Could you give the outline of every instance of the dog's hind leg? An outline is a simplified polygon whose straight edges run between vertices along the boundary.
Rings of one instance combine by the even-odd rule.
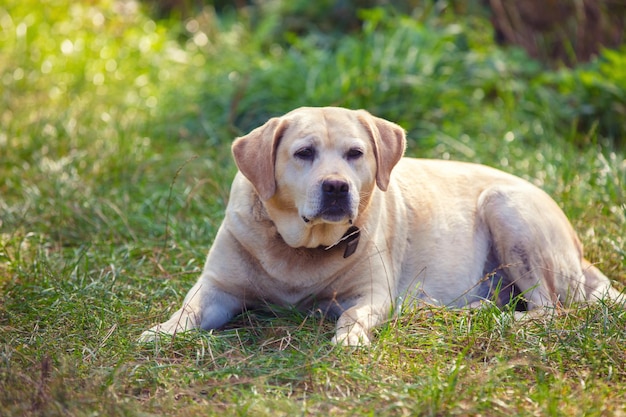
[[[478,200],[478,214],[488,229],[493,250],[507,279],[518,288],[526,300],[528,310],[540,307],[556,307],[574,301],[589,301],[592,295],[608,292],[611,287],[608,279],[582,258],[582,246],[565,215],[552,199],[539,189],[529,184],[510,186],[495,186],[483,191]]]

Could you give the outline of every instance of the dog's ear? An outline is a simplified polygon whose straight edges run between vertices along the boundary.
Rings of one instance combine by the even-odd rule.
[[[381,190],[386,191],[390,180],[391,171],[403,156],[406,145],[406,137],[404,129],[396,124],[381,118],[376,117],[364,110],[359,110],[358,118],[362,125],[367,129],[370,134],[377,164],[376,181],[378,186]]]
[[[275,168],[276,150],[280,141],[281,136],[286,128],[286,121],[280,118],[272,118],[263,125],[255,129],[248,134],[238,138],[233,142],[232,151],[237,167],[248,180],[252,183],[260,197],[263,201],[267,200],[273,196],[276,190],[275,173]]]

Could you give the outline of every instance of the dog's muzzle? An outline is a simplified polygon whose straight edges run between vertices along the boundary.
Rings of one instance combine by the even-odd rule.
[[[352,224],[356,214],[351,189],[351,185],[346,181],[339,179],[326,179],[319,184],[317,192],[314,198],[315,203],[313,204],[314,210],[308,212],[312,214],[302,214],[302,220],[306,223],[314,222],[339,223],[347,223]]]
[[[346,217],[350,218],[352,214],[350,190],[350,186],[347,182],[340,180],[324,180],[321,185],[322,190],[321,197],[322,199],[321,204],[320,217],[325,220],[331,222],[338,222],[344,220]]]

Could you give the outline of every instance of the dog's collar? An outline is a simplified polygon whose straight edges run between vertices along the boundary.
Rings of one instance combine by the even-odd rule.
[[[324,250],[329,250],[345,242],[345,249],[343,257],[347,258],[356,252],[360,237],[360,229],[355,226],[351,226],[342,237],[335,243],[329,246],[324,248]]]

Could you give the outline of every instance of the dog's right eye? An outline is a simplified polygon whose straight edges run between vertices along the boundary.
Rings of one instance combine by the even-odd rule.
[[[304,147],[306,148],[302,148],[295,152],[294,156],[299,159],[307,161],[313,160],[315,156],[315,152],[313,148],[309,147]]]

